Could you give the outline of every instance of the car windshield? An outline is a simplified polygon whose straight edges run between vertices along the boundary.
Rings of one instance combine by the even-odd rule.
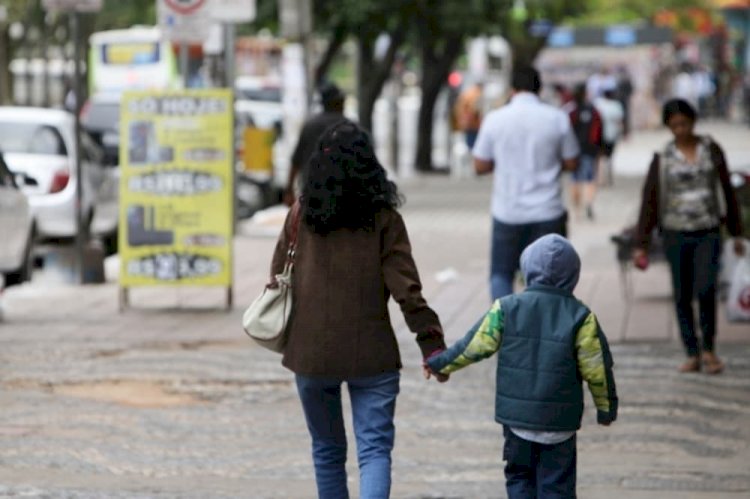
[[[237,88],[237,99],[258,101],[277,102],[281,103],[281,89],[277,87],[265,87],[261,88]]]
[[[82,118],[82,122],[85,127],[98,130],[105,129],[112,129],[117,130],[119,126],[119,103],[115,102],[93,102],[88,108],[86,112]]]
[[[4,121],[0,121],[0,150],[4,153],[20,153],[50,155],[67,155],[67,149],[60,133],[56,127],[45,124]]]

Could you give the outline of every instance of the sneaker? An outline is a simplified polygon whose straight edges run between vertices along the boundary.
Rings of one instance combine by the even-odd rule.
[[[698,357],[690,357],[678,368],[679,372],[683,373],[696,372],[700,371],[701,367],[701,363]]]
[[[707,374],[717,374],[721,373],[724,369],[724,363],[712,352],[704,352],[702,356],[702,361],[705,369],[704,369]]]

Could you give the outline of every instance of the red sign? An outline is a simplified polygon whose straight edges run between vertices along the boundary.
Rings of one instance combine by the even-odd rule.
[[[189,15],[193,13],[202,7],[206,2],[206,0],[165,0],[165,4],[172,10],[176,13],[182,15]]]

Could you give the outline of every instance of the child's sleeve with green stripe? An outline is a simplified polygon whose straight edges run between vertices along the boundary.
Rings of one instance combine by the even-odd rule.
[[[607,424],[616,420],[618,405],[618,401],[612,369],[613,362],[606,338],[603,333],[594,314],[590,312],[577,332],[576,339],[576,351],[578,367],[582,377],[586,382],[593,397],[597,410],[597,419],[599,423]]]
[[[500,300],[496,300],[486,315],[475,324],[463,338],[446,350],[427,359],[427,365],[432,371],[447,374],[489,357],[499,350],[504,326],[504,314],[501,307]]]

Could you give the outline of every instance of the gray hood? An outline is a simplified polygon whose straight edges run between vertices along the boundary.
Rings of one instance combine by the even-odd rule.
[[[581,264],[580,259],[574,248],[566,238],[556,234],[549,234],[538,239],[526,248],[521,255],[520,264],[527,286],[538,285],[550,286],[572,292],[578,282]]]

